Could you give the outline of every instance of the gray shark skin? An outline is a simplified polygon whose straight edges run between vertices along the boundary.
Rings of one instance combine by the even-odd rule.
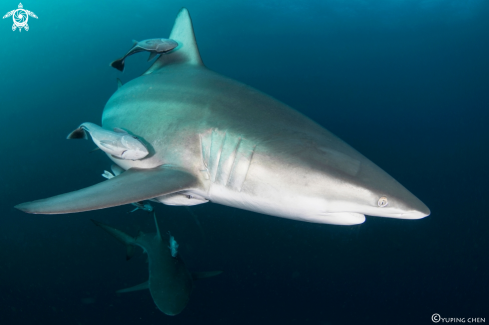
[[[154,148],[155,154],[138,161],[123,160],[113,161],[127,171],[114,178],[84,189],[46,199],[20,204],[16,208],[29,213],[55,214],[86,211],[153,199],[165,204],[185,206],[211,202],[274,216],[317,223],[351,225],[364,223],[365,215],[405,219],[418,219],[430,215],[428,207],[394,179],[372,162],[321,126],[284,104],[257,90],[207,69],[200,58],[189,13],[183,8],[176,18],[170,37],[180,44],[170,53],[161,56],[143,75],[125,84],[112,95],[104,110],[102,120],[104,128],[122,127],[136,133]]]
[[[106,231],[122,243],[126,245],[127,253],[127,259],[130,259],[134,253],[134,246],[140,246],[148,256],[149,270],[149,280],[143,283],[130,288],[119,290],[119,293],[129,292],[138,290],[149,289],[154,302],[159,309],[164,313],[171,316],[179,314],[185,307],[189,301],[193,286],[193,280],[195,279],[219,275],[221,271],[192,273],[188,270],[179,255],[172,256],[172,252],[169,246],[170,241],[169,234],[162,235],[159,229],[157,220],[154,214],[157,233],[147,234],[140,232],[137,237],[132,237],[119,230],[94,220],[92,222]]]

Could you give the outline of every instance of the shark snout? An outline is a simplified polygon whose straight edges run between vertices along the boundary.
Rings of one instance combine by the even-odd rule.
[[[406,211],[406,212],[401,214],[401,218],[406,219],[420,219],[429,216],[431,212],[429,208],[421,201],[418,198],[416,204],[417,202],[416,207],[412,207],[411,210]]]

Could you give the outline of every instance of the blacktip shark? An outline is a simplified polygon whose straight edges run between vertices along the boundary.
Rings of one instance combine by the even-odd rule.
[[[100,209],[152,199],[165,204],[189,206],[210,201],[215,203],[274,216],[310,222],[343,225],[353,225],[365,222],[365,215],[404,219],[419,219],[429,215],[430,211],[426,205],[393,178],[364,156],[321,126],[279,101],[255,89],[214,72],[205,67],[200,56],[188,11],[184,7],[178,14],[170,36],[180,45],[171,52],[161,56],[143,75],[126,83],[113,94],[104,108],[102,122],[105,128],[123,127],[139,135],[154,148],[155,153],[144,160],[112,160],[126,171],[114,178],[80,190],[44,199],[17,205],[18,209],[29,213],[46,214],[62,214]]]
[[[114,131],[107,130],[93,123],[86,122],[82,124],[68,135],[66,139],[88,139],[88,133],[92,138],[92,139],[98,148],[115,158],[120,159],[126,159],[135,160],[142,159],[150,153],[138,137],[130,134],[126,131],[119,128],[113,128]]]
[[[148,61],[152,60],[156,55],[170,51],[179,45],[177,42],[171,39],[147,39],[149,40],[137,41],[133,40],[133,47],[121,58],[111,62],[110,66],[114,67],[120,71],[124,71],[124,62],[127,57],[133,54],[145,51],[151,52],[149,56]]]
[[[157,233],[147,234],[140,232],[137,237],[133,237],[119,230],[94,220],[92,222],[106,231],[122,243],[126,245],[126,250],[127,254],[126,259],[130,259],[134,254],[134,247],[139,245],[148,256],[149,270],[149,280],[141,284],[126,289],[118,290],[117,293],[122,293],[148,289],[157,307],[164,313],[168,315],[177,315],[183,310],[189,301],[193,286],[193,281],[197,279],[209,277],[221,274],[223,271],[199,272],[190,272],[185,265],[178,253],[178,244],[174,238],[169,232],[163,235],[160,231],[155,213],[154,215]]]

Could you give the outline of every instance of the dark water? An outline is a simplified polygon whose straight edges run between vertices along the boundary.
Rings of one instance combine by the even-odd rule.
[[[11,32],[12,18],[0,21],[0,136],[1,140],[0,297],[0,324],[430,324],[432,314],[469,319],[482,316],[489,323],[488,273],[489,51],[488,1],[460,1],[199,1],[41,1],[23,2],[24,8],[33,11],[40,19],[29,18],[30,31]],[[418,221],[370,218],[363,224],[351,227],[311,224],[266,216],[212,204],[191,207],[202,228],[184,208],[158,205],[156,211],[180,244],[183,258],[192,270],[224,270],[224,275],[198,282],[185,312],[172,318],[158,311],[147,291],[118,295],[115,290],[143,282],[148,274],[143,254],[126,263],[123,247],[91,223],[90,217],[131,232],[155,230],[151,217],[142,212],[127,214],[131,206],[70,215],[48,216],[26,214],[12,208],[15,204],[66,192],[101,181],[100,173],[111,165],[103,153],[87,154],[93,144],[66,142],[65,136],[83,121],[100,122],[102,109],[116,88],[116,76],[127,82],[147,69],[146,54],[129,58],[123,75],[107,65],[130,47],[132,39],[167,37],[180,6],[189,7],[202,57],[207,67],[269,93],[319,122],[391,174],[429,206],[433,215]],[[18,7],[15,1],[1,1],[2,15]]]

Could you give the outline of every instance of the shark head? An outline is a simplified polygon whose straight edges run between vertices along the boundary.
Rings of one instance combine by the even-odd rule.
[[[376,165],[364,157],[358,166],[358,170],[354,175],[346,173],[328,173],[328,178],[327,180],[330,185],[332,181],[336,184],[334,192],[330,188],[328,192],[327,204],[329,213],[341,213],[357,215],[363,217],[364,215],[403,219],[418,219],[426,217],[430,214],[429,208],[420,200],[396,180]]]
[[[427,216],[431,213],[427,206],[396,180],[367,158],[330,133],[327,141],[313,141],[305,135],[300,139],[292,139],[272,141],[265,145],[255,147],[250,166],[246,173],[246,179],[241,188],[241,193],[247,193],[243,205],[252,206],[253,211],[271,215],[309,222],[344,225],[363,224],[366,215],[402,219],[419,219]],[[221,203],[235,206],[243,203],[236,200]]]

